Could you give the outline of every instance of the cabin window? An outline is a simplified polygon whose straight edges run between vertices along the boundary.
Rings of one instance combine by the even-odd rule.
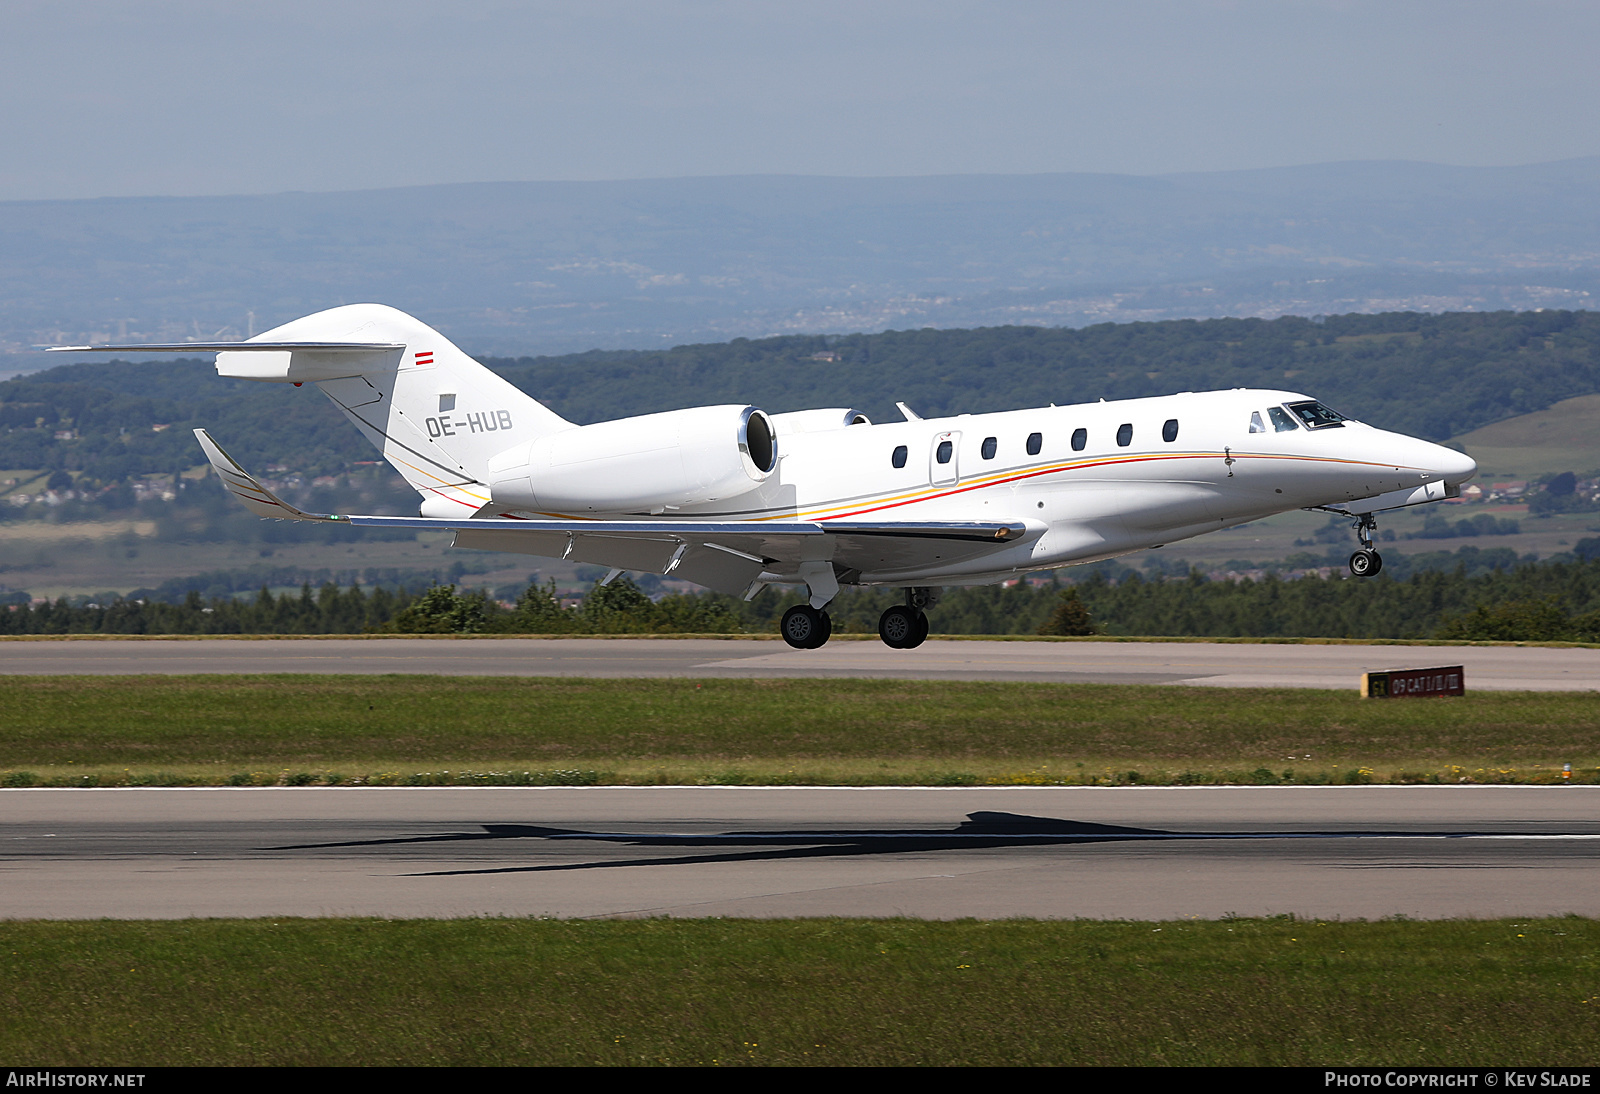
[[[908,458],[908,448],[904,445],[899,445],[893,450],[891,462],[894,468],[904,468]]]
[[[1034,432],[1029,435],[1026,442],[1026,450],[1028,455],[1032,456],[1040,454],[1042,446],[1042,433]]]
[[[1071,439],[1071,445],[1074,451],[1084,451],[1087,441],[1087,432],[1086,428],[1079,427],[1073,433]]]
[[[936,450],[936,461],[940,464],[947,464],[951,461],[953,454],[953,443],[947,439],[939,443]]]
[[[1250,421],[1249,432],[1253,434],[1258,433],[1263,433],[1267,431],[1260,412],[1258,411],[1252,411]]]
[[[1298,427],[1296,421],[1282,407],[1271,407],[1268,412],[1276,432],[1295,431]]]
[[[1317,429],[1342,426],[1346,418],[1318,401],[1311,400],[1287,405],[1289,410],[1299,417],[1308,429]]]
[[[1179,423],[1177,419],[1169,419],[1164,424],[1162,430],[1162,436],[1164,441],[1168,443],[1174,442],[1177,438],[1179,430]]]
[[[1133,427],[1131,423],[1125,423],[1119,426],[1116,436],[1116,441],[1119,446],[1125,447],[1131,444],[1133,433]]]
[[[981,455],[983,459],[988,460],[993,459],[997,452],[997,438],[992,436],[984,439],[981,446]]]

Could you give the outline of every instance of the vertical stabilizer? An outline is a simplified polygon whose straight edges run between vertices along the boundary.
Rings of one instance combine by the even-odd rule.
[[[280,355],[267,353],[221,352],[216,360],[219,374],[257,379],[315,383],[422,496],[422,515],[454,518],[489,504],[488,461],[505,449],[573,425],[463,353],[445,337],[409,315],[383,305],[359,303],[311,315],[258,335],[252,342],[329,341],[396,345],[404,348],[381,353],[350,355],[324,362],[300,351]]]

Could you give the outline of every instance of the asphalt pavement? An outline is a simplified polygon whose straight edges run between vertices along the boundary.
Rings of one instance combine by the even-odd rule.
[[[832,641],[820,650],[794,650],[781,642],[754,639],[420,638],[378,639],[61,640],[0,642],[0,674],[92,674],[316,673],[627,677],[770,677],[939,679],[1172,684],[1233,687],[1299,687],[1355,689],[1366,671],[1463,665],[1468,690],[1600,690],[1600,649],[1580,648],[1273,644],[1269,643],[929,641],[916,650],[894,650],[873,641]]]
[[[1325,918],[1436,918],[1600,914],[1600,786],[1373,786],[1313,788],[340,788],[0,790],[0,917],[78,919],[231,916],[740,916],[1085,917],[1145,920],[1280,915]]]

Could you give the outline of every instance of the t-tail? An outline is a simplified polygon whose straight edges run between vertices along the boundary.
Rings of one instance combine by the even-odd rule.
[[[306,316],[253,337],[246,342],[176,343],[167,345],[51,347],[58,350],[217,352],[216,369],[221,376],[259,381],[317,385],[422,496],[420,515],[453,519],[477,513],[491,502],[489,460],[508,449],[573,425],[474,360],[433,329],[401,311],[379,304],[354,304]]]

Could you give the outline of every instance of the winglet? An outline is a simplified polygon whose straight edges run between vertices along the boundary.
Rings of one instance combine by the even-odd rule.
[[[895,404],[897,408],[902,414],[905,420],[909,422],[923,420],[921,416],[907,406],[905,402],[902,401]]]
[[[217,444],[204,428],[193,431],[224,486],[251,511],[263,517],[304,521],[346,521],[347,517],[331,514],[315,514],[307,513],[283,501],[263,486]]]

